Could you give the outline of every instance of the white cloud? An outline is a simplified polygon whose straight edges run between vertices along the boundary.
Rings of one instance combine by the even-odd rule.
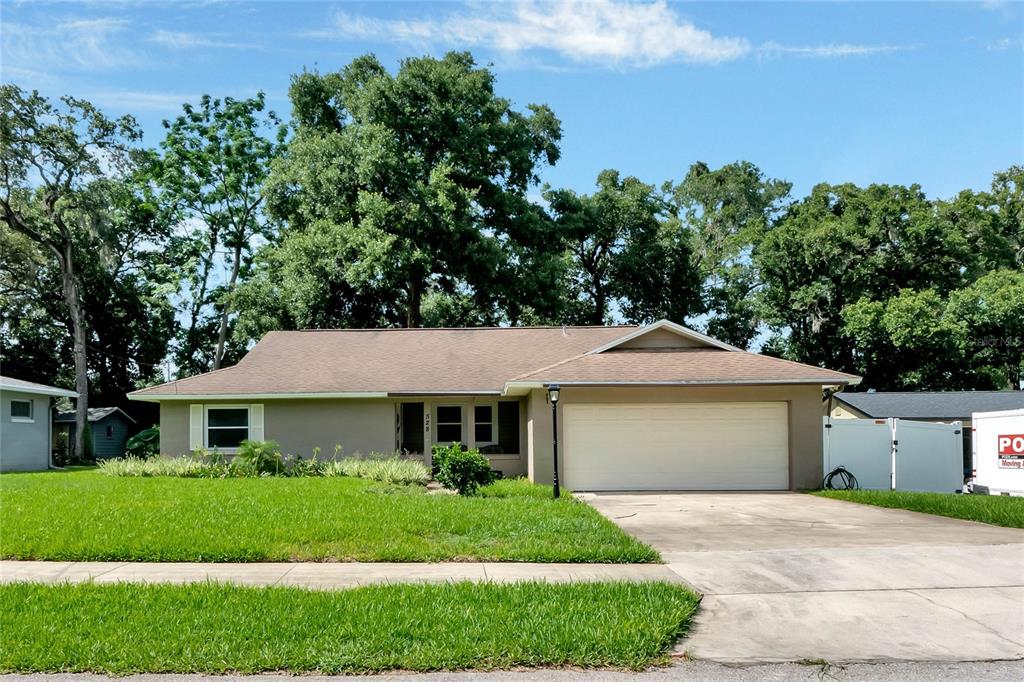
[[[893,53],[899,51],[913,49],[914,46],[888,45],[874,45],[841,43],[810,46],[793,46],[769,42],[759,46],[759,51],[763,54],[790,54],[799,56],[825,58],[833,58]]]
[[[485,47],[512,54],[536,50],[553,51],[572,61],[617,66],[641,67],[676,61],[715,63],[736,59],[750,52],[750,44],[742,38],[716,36],[679,16],[664,0],[652,3],[640,3],[609,0],[569,0],[562,2],[520,0],[514,3],[475,5],[441,19],[379,19],[339,12],[328,29],[308,32],[308,37],[377,40],[422,46],[438,44],[459,47]]]
[[[990,51],[1005,51],[1019,48],[1024,46],[1024,41],[1017,39],[1006,37],[993,41],[991,41],[986,44],[986,48]]]
[[[199,99],[199,95],[146,91],[114,90],[109,91],[87,92],[84,96],[94,103],[106,108],[135,112],[144,110],[148,111],[167,112],[180,111],[183,104],[187,102],[194,102]]]
[[[246,44],[221,40],[200,34],[176,31],[158,30],[149,38],[153,42],[168,48],[177,49],[221,48],[230,49],[239,49],[253,47]]]
[[[128,21],[116,18],[98,18],[94,19],[72,19],[45,26],[34,26],[6,22],[0,35],[0,45],[5,69],[26,72],[49,70],[65,71],[70,70],[88,71],[112,69],[138,65],[145,61],[142,55],[124,46],[118,39],[128,26]]]

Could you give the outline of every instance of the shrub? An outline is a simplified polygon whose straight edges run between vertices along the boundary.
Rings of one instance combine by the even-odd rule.
[[[57,466],[66,466],[70,461],[69,435],[67,430],[62,430],[57,433],[54,443],[53,458],[53,463]]]
[[[462,447],[456,444],[448,445],[434,444],[432,448],[432,474],[436,477],[448,456],[453,450]]]
[[[312,457],[305,459],[298,457],[282,457],[278,444],[273,441],[244,441],[235,457],[229,461],[217,450],[196,449],[189,457],[170,457],[162,456],[145,459],[131,456],[121,459],[104,460],[98,464],[102,472],[109,476],[140,477],[167,476],[195,478],[239,478],[264,476],[325,477],[345,476],[372,480],[387,484],[424,485],[430,480],[430,472],[422,463],[397,457],[372,454],[366,458],[353,457],[326,461],[319,459],[319,449],[315,449]]]
[[[118,477],[145,477],[168,476],[191,478],[214,478],[223,477],[226,473],[226,466],[222,463],[208,461],[195,457],[157,457],[146,459],[131,456],[124,458],[102,460],[97,463],[100,471],[106,475]]]
[[[339,476],[362,478],[390,484],[413,485],[424,485],[430,480],[430,473],[425,465],[419,462],[392,457],[371,454],[368,458],[351,457],[325,462],[321,474],[328,477]]]
[[[308,459],[304,459],[299,456],[287,463],[288,475],[295,477],[313,477],[323,475],[324,462],[319,460],[320,448],[314,448],[312,456]]]
[[[139,432],[126,441],[125,449],[126,455],[145,459],[159,454],[160,434],[158,424]]]
[[[437,479],[444,487],[455,490],[461,495],[474,495],[480,487],[491,483],[495,478],[489,462],[477,449],[463,451],[460,444],[452,444],[443,455],[438,470]]]
[[[245,476],[278,475],[285,473],[286,469],[279,444],[275,441],[269,440],[257,441],[245,440],[240,443],[237,454],[230,465],[232,475]]]

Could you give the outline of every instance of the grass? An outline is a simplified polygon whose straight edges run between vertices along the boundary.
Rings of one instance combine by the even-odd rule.
[[[424,561],[471,560],[559,562],[658,562],[656,551],[632,538],[587,505],[571,497],[550,500],[550,488],[522,482],[502,482],[485,496],[466,498],[443,494],[429,494],[419,486],[397,486],[353,478],[250,478],[232,479],[130,478],[110,477],[95,471],[3,474],[0,478],[0,557],[18,559],[125,561]]]
[[[695,594],[671,583],[614,583],[543,584],[539,583],[493,584],[395,585],[320,592],[294,588],[250,588],[207,583],[189,585],[89,584],[42,585],[26,583],[0,584],[0,672],[193,673],[254,673],[271,671],[343,673],[413,670],[491,669],[524,666],[563,666],[640,668],[663,661],[668,650],[684,631],[699,602]]]
[[[986,495],[960,495],[939,493],[895,491],[853,490],[815,491],[818,496],[890,508],[902,509],[1014,528],[1024,528],[1024,498]]]

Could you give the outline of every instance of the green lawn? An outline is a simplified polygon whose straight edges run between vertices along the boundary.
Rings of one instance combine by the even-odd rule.
[[[137,672],[254,673],[268,671],[343,673],[407,670],[487,669],[526,666],[610,666],[636,669],[660,662],[685,629],[699,601],[695,594],[674,584],[640,583],[394,585],[320,592],[294,588],[244,588],[209,583],[189,585],[78,584],[43,585],[22,583],[0,585],[0,672],[97,672],[123,674]]]
[[[22,559],[144,561],[275,561],[310,560],[406,561],[473,560],[561,562],[658,562],[656,551],[630,537],[590,507],[568,496],[556,501],[525,482],[503,482],[485,496],[470,498],[426,493],[422,487],[394,486],[353,478],[260,478],[238,479],[125,478],[107,477],[96,471],[3,474],[0,479],[0,557]]]
[[[961,495],[938,493],[891,491],[856,490],[850,491],[840,490],[836,491],[815,491],[814,495],[884,507],[903,509],[1015,528],[1024,528],[1024,498],[986,495]]]

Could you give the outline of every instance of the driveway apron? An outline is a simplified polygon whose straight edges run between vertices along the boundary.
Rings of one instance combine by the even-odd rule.
[[[793,493],[600,493],[580,495],[629,533],[655,547],[673,571],[704,594],[701,611],[689,636],[679,643],[679,651],[695,658],[731,663],[825,660],[832,662],[903,660],[966,661],[1024,658],[1024,531],[906,511],[881,508]]]

